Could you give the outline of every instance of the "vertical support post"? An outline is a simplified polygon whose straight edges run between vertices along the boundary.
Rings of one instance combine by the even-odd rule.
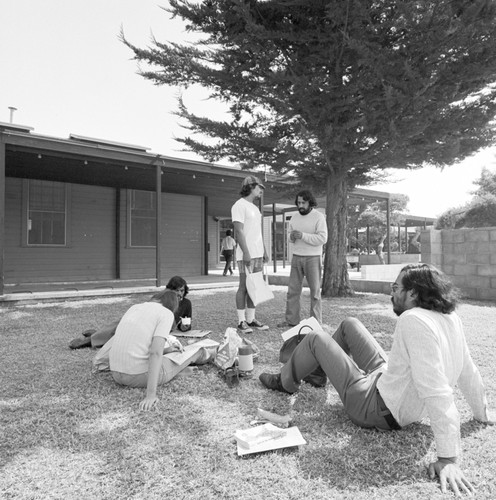
[[[115,199],[115,258],[115,276],[117,280],[121,279],[121,264],[120,260],[121,254],[121,189],[116,187],[115,194],[116,192]]]
[[[277,234],[276,227],[277,222],[276,213],[276,205],[274,202],[272,205],[272,247],[273,269],[275,274],[277,271],[277,257],[276,252],[277,254],[276,241]]]
[[[283,269],[285,269],[286,261],[288,257],[287,246],[287,241],[286,220],[286,213],[283,209],[282,215],[283,223]]]
[[[401,225],[398,221],[398,252],[401,253]]]
[[[370,255],[370,227],[371,226],[367,225],[366,230],[367,249],[367,254]]]
[[[0,295],[4,295],[5,277],[4,272],[5,228],[5,181],[6,159],[6,152],[5,143],[3,138],[3,134],[0,133]]]
[[[161,198],[162,190],[161,191],[162,174],[161,167],[158,163],[156,166],[156,286],[159,287],[161,286],[161,232],[162,225],[161,211],[162,202]]]
[[[208,197],[204,195],[203,200],[203,251],[203,274],[208,276],[209,260],[209,249],[210,251],[208,228]],[[217,242],[219,239],[219,224],[217,221],[216,228],[216,233],[215,238]],[[235,263],[235,254],[232,259]],[[218,254],[216,245],[215,250]]]
[[[387,226],[387,243],[388,247],[387,252],[387,263],[391,265],[391,246],[390,215],[390,200],[388,197],[387,202],[387,211],[386,216],[387,222],[386,220]]]

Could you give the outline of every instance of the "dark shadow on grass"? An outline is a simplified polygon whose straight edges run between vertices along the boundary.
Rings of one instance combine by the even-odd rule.
[[[319,440],[319,433],[309,438],[309,447],[303,451],[299,464],[302,472],[314,478],[328,482],[331,487],[343,490],[366,490],[372,487],[381,487],[423,480],[426,473],[423,461],[433,442],[433,436],[429,425],[413,424],[400,431],[384,432],[356,427],[347,418],[342,407],[338,404],[325,408],[333,419],[330,426],[320,426],[325,439]],[[316,425],[312,423],[314,430]]]

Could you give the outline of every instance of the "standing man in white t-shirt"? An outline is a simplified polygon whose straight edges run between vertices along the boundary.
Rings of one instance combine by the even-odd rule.
[[[264,246],[262,232],[262,217],[260,211],[253,202],[261,198],[264,186],[256,176],[248,176],[243,181],[240,194],[241,198],[232,206],[231,213],[237,242],[236,253],[240,278],[239,285],[236,295],[236,303],[238,318],[238,331],[245,334],[252,333],[253,329],[266,330],[269,328],[255,318],[255,307],[247,292],[246,283],[246,268],[251,272],[260,272],[263,267],[263,262],[267,260],[267,256]]]

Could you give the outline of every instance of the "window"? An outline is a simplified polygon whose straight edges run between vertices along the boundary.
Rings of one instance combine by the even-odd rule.
[[[156,193],[147,191],[130,190],[129,201],[130,237],[130,246],[135,247],[155,247],[156,243]]]
[[[66,245],[66,237],[67,201],[66,184],[58,182],[35,180],[28,180],[27,228],[27,245]]]

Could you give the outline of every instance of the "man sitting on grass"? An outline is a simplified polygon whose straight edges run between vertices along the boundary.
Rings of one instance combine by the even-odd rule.
[[[177,309],[179,304],[177,295],[171,290],[166,290],[158,293],[148,302],[132,306],[124,315],[118,325],[114,336],[106,345],[112,344],[108,352],[110,371],[115,382],[122,385],[134,388],[146,388],[146,395],[138,407],[143,410],[151,410],[158,401],[157,392],[157,387],[168,382],[203,355],[200,351],[194,352],[181,364],[177,364],[167,358],[164,354],[176,351],[183,351],[182,345],[177,339],[171,338],[170,332],[174,325],[174,313]]]
[[[178,297],[179,305],[175,313],[175,323],[177,329],[184,332],[191,329],[192,305],[190,300],[185,298],[188,293],[189,288],[185,280],[179,276],[173,276],[166,285],[166,289],[174,291]],[[97,330],[87,330],[83,332],[81,336],[74,339],[68,344],[71,349],[79,349],[87,347],[97,348],[101,347],[113,337],[120,320],[118,320],[104,326]],[[154,300],[155,296],[163,292],[159,292],[153,296],[151,300]]]
[[[489,417],[485,392],[480,374],[470,355],[460,318],[455,311],[457,296],[451,284],[441,272],[428,264],[412,264],[404,267],[395,282],[391,284],[391,299],[394,311],[399,317],[393,337],[393,343],[389,358],[360,321],[353,318],[344,319],[332,337],[324,332],[307,334],[277,375],[262,373],[259,380],[268,388],[289,393],[296,392],[302,380],[320,366],[336,389],[350,419],[358,426],[383,430],[398,430],[425,417],[429,417],[436,444],[438,459],[429,466],[430,478],[439,476],[442,492],[449,485],[458,497],[461,491],[470,494],[475,490],[458,465],[458,458],[461,452],[460,419],[454,400],[454,389],[457,384],[471,408],[475,419],[488,424],[493,424]]]

